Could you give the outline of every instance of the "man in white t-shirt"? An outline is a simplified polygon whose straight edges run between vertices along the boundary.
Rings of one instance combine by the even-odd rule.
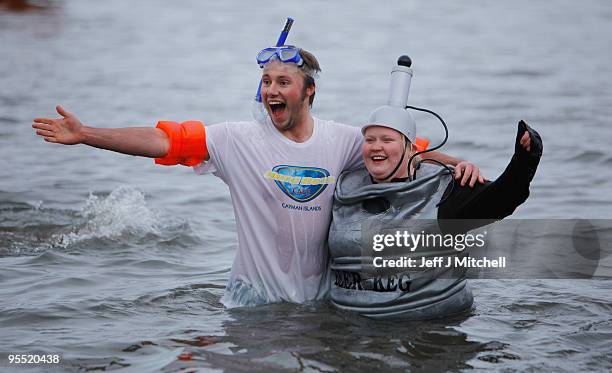
[[[342,171],[358,167],[362,164],[360,147],[362,138],[359,128],[313,118],[309,109],[315,96],[315,74],[321,69],[313,54],[294,47],[284,46],[276,48],[267,48],[258,55],[258,61],[263,68],[261,97],[269,118],[261,122],[221,123],[207,127],[198,148],[207,150],[202,162],[189,162],[198,173],[212,173],[222,179],[229,187],[236,220],[239,246],[222,303],[229,307],[253,305],[283,301],[300,303],[323,298],[329,287],[326,240],[331,217],[332,198],[337,178]],[[159,158],[167,157],[180,147],[173,136],[181,136],[182,126],[175,131],[158,128],[96,128],[82,125],[77,117],[58,106],[59,119],[36,118],[33,126],[45,141],[70,145],[79,143],[132,155]],[[482,179],[477,168],[468,163],[434,152],[433,157],[448,164],[456,165],[457,177],[463,176],[462,183]]]

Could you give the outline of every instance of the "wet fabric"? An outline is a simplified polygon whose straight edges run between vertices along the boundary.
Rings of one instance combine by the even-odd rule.
[[[253,122],[223,123],[207,127],[207,144],[211,160],[194,167],[197,173],[212,173],[220,178],[229,186],[236,222],[238,237],[238,248],[222,303],[227,307],[248,306],[281,301],[300,303],[326,297],[329,289],[329,275],[326,239],[331,217],[332,200],[337,178],[342,171],[363,166],[360,152],[362,137],[358,128],[315,118],[314,130],[310,139],[302,143],[296,143],[286,138],[268,121],[262,124]]]

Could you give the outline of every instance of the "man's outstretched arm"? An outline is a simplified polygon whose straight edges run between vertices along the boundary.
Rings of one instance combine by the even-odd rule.
[[[163,157],[168,153],[170,146],[169,138],[163,130],[156,128],[143,127],[125,128],[96,128],[83,125],[75,115],[64,110],[61,106],[57,106],[56,110],[63,117],[58,119],[44,118],[35,118],[32,127],[37,130],[36,134],[43,137],[44,141],[68,145],[85,144],[98,148],[118,152],[125,154],[155,158]]]

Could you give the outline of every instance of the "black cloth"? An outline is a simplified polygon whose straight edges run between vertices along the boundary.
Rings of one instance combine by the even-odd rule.
[[[537,131],[528,126],[524,121],[519,121],[515,145],[515,152],[510,162],[504,171],[495,181],[483,184],[477,183],[473,188],[468,185],[460,186],[459,182],[451,181],[446,189],[443,199],[449,197],[438,208],[438,219],[483,219],[486,221],[466,221],[459,230],[458,227],[442,229],[448,231],[465,231],[503,218],[512,214],[516,208],[529,197],[529,187],[537,169],[543,150],[543,146],[541,138]],[[520,144],[520,140],[526,130],[531,138],[530,151],[525,150]]]

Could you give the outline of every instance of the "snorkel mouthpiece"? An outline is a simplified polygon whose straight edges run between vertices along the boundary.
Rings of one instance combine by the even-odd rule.
[[[403,55],[398,60],[397,65],[392,69],[388,100],[386,105],[380,107],[372,112],[366,125],[362,126],[362,134],[370,126],[378,125],[391,128],[403,134],[411,143],[415,143],[416,137],[416,124],[414,119],[410,112],[406,110],[411,80],[413,73],[411,68],[412,60],[407,56]]]

